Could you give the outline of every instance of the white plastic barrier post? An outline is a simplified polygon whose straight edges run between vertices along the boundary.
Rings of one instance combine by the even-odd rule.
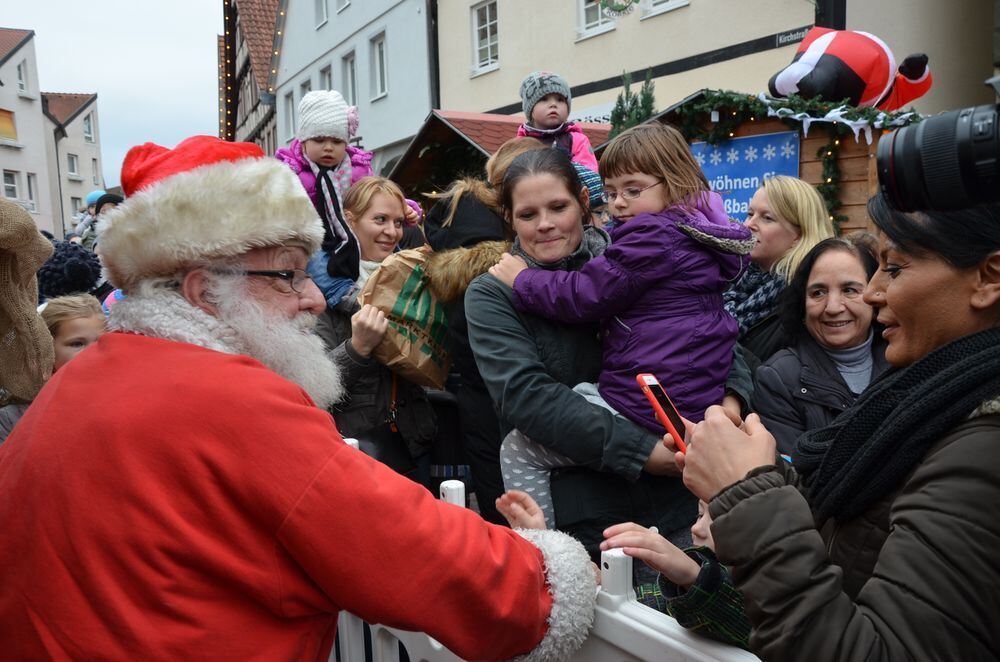
[[[458,480],[451,479],[443,481],[440,485],[440,500],[462,507],[466,506],[465,489],[465,484]]]
[[[343,438],[343,441],[348,445],[357,450],[359,449],[359,440],[352,438]]]
[[[582,662],[667,660],[741,662],[758,661],[757,657],[741,649],[715,642],[686,630],[674,619],[636,601],[632,581],[632,559],[618,549],[601,553],[601,588],[598,592],[594,626],[589,637],[573,659]]]

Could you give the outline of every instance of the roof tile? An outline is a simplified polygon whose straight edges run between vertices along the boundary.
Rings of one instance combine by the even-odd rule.
[[[523,123],[520,115],[507,115],[437,110],[438,115],[488,154],[492,154],[507,140],[516,137],[518,128]],[[610,124],[578,123],[579,126],[594,147],[607,141],[611,128]]]
[[[277,11],[279,0],[237,0],[237,7],[241,30],[248,45],[252,69],[260,91],[266,91],[276,24]]]
[[[32,31],[12,28],[0,28],[0,61],[4,60],[28,37],[32,35]]]
[[[47,105],[48,113],[57,120],[60,124],[64,124],[70,119],[84,106],[97,96],[94,94],[56,93],[44,92],[41,94]]]

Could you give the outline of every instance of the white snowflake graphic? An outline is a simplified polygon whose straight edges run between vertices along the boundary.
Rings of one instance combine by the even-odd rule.
[[[695,157],[701,167],[705,165],[705,157],[703,152],[700,151],[695,154]]]
[[[770,160],[774,158],[776,154],[776,150],[774,145],[768,145],[763,149],[762,155],[765,160]]]
[[[721,162],[723,158],[721,154],[718,149],[714,149],[709,158],[713,166],[718,166]]]
[[[739,151],[735,148],[730,148],[727,152],[726,160],[731,164],[736,163],[739,159]]]
[[[791,158],[794,154],[795,150],[793,145],[789,142],[782,145],[781,150],[782,156],[785,158]]]
[[[758,158],[758,151],[756,147],[750,145],[744,152],[746,160],[751,163]]]

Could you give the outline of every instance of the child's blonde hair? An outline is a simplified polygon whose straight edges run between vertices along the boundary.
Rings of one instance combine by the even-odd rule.
[[[609,143],[602,155],[599,164],[600,175],[603,179],[636,173],[649,175],[663,180],[663,191],[668,206],[675,204],[693,204],[699,195],[710,190],[708,182],[682,134],[673,127],[658,123],[635,126],[620,134]]]
[[[352,185],[343,202],[343,208],[345,212],[350,212],[356,220],[364,215],[372,204],[372,200],[376,194],[383,194],[396,198],[405,210],[406,204],[405,197],[402,191],[396,183],[384,177],[370,176],[361,179]]]
[[[799,229],[800,233],[799,241],[772,267],[772,272],[779,275],[789,282],[806,255],[821,241],[834,236],[832,224],[823,199],[814,186],[796,177],[778,175],[765,179],[762,187],[766,193],[769,206],[776,215]]]
[[[100,303],[97,298],[89,294],[77,294],[57,297],[47,300],[39,313],[53,338],[57,335],[61,323],[73,319],[95,317],[99,316],[103,318],[104,314]]]
[[[483,204],[499,215],[500,211],[499,191],[508,168],[515,158],[525,152],[536,149],[545,149],[546,145],[536,138],[528,137],[516,137],[503,143],[485,164],[486,182],[476,178],[468,177],[457,180],[444,192],[427,194],[429,198],[449,201],[448,213],[440,227],[449,227],[454,219],[460,199],[466,193],[472,194]]]

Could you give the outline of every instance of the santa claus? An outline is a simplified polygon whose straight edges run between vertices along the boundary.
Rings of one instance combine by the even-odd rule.
[[[188,139],[172,150],[148,143],[128,152],[121,173],[127,200],[106,216],[100,229],[101,255],[109,279],[127,294],[112,310],[109,332],[51,378],[0,450],[0,566],[5,569],[0,601],[0,640],[9,659],[327,659],[341,608],[392,627],[427,632],[464,658],[566,659],[583,641],[593,617],[594,579],[588,556],[580,544],[559,532],[516,532],[485,523],[475,513],[437,501],[424,489],[343,443],[325,407],[340,396],[339,374],[310,328],[326,302],[303,269],[324,235],[315,211],[294,173],[253,146],[204,136]]]

